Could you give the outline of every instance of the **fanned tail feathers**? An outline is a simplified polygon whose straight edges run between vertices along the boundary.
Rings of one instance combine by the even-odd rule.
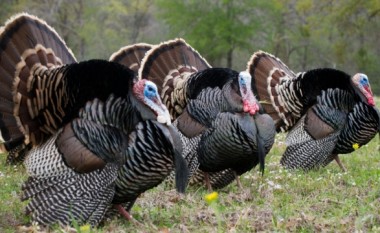
[[[47,69],[75,62],[74,56],[63,40],[59,36],[53,28],[37,17],[22,13],[11,18],[0,31],[0,128],[7,150],[11,150],[23,143],[28,144],[36,139],[30,138],[31,132],[38,130],[38,123],[33,121],[34,117],[33,112],[41,106],[40,99],[36,98],[37,102],[32,102],[27,99],[31,97],[30,90],[32,85],[36,85],[35,82],[41,87],[48,84],[41,80],[35,80],[32,74],[37,72],[42,73]],[[17,155],[17,151],[12,151]]]
[[[146,43],[139,43],[137,44],[129,45],[121,48],[116,52],[111,55],[110,60],[111,61],[119,63],[126,66],[135,72],[137,77],[137,75],[138,71],[141,65],[141,62],[145,55],[145,54],[154,46]]]
[[[186,103],[184,99],[186,95],[184,86],[187,78],[193,73],[209,68],[211,67],[203,57],[182,39],[175,39],[153,47],[146,55],[143,60],[139,73],[139,78],[148,79],[154,82],[157,86],[164,103],[168,108],[172,116],[176,117],[181,114]]]
[[[287,106],[287,101],[293,101],[293,96],[287,96],[285,92],[291,91],[291,88],[295,88],[290,83],[286,84],[287,80],[288,82],[296,77],[295,73],[291,70],[278,58],[268,53],[259,50],[252,55],[247,65],[247,71],[252,75],[252,89],[263,107],[265,112],[271,116],[275,121],[277,130],[286,130],[287,128],[295,123],[295,119],[293,119],[291,106]]]

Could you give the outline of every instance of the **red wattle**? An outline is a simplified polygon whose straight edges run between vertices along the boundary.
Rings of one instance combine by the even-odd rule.
[[[257,114],[256,113],[259,109],[258,105],[255,103],[251,104],[247,101],[243,101],[243,111],[250,114],[251,115]]]
[[[375,106],[375,102],[373,98],[369,97],[371,98],[368,98],[368,104],[372,106]]]

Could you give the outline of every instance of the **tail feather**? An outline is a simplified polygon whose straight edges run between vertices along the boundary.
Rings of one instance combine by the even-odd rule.
[[[143,43],[139,43],[137,44],[131,45],[120,48],[117,52],[113,53],[110,58],[110,61],[116,62],[124,65],[133,70],[136,74],[136,76],[141,65],[141,62],[145,55],[145,54],[154,46],[149,44]]]
[[[182,39],[176,39],[174,40],[168,41],[152,48],[143,59],[141,67],[139,70],[139,78],[149,79],[156,84],[161,95],[161,97],[168,108],[171,114],[176,116],[181,113],[185,104],[184,101],[185,95],[183,87],[185,81],[192,73],[209,68],[211,67],[203,57]],[[177,99],[173,99],[172,94]]]
[[[8,83],[1,82],[1,80],[0,81],[0,109],[1,113],[6,113],[13,114],[13,97],[10,85],[6,84]],[[6,77],[7,76],[1,76],[1,79],[2,79]],[[1,75],[1,70],[0,73]],[[7,81],[6,79],[5,81]]]
[[[39,129],[38,122],[34,122],[30,108],[38,108],[40,103],[27,101],[30,96],[30,88],[33,82],[39,82],[38,85],[48,85],[38,80],[33,80],[33,74],[42,67],[45,69],[55,66],[59,66],[75,62],[74,56],[63,40],[59,36],[56,31],[39,18],[25,13],[14,15],[9,21],[7,21],[0,34],[0,128],[4,140],[8,143],[8,151],[19,145],[16,142],[20,141],[21,136],[25,138],[25,144],[29,144],[29,133]],[[30,122],[26,128],[20,122]]]
[[[30,144],[26,145],[22,143],[15,143],[19,146],[14,147],[13,149],[9,150],[8,156],[6,162],[7,164],[11,164],[20,163],[24,160],[27,154],[30,150],[32,147],[32,145]],[[23,141],[23,138],[21,138],[20,141]]]
[[[264,111],[271,116],[274,120],[278,129],[285,125],[292,125],[293,120],[290,112],[286,106],[286,101],[282,95],[281,95],[279,86],[286,80],[290,80],[296,77],[295,73],[291,70],[278,58],[268,53],[262,51],[258,51],[253,54],[247,65],[247,71],[252,75],[252,89],[264,108]]]
[[[17,14],[7,21],[1,34],[1,44],[6,46],[5,51],[11,50],[18,53],[7,53],[11,56],[18,60],[23,53],[28,50],[33,49],[39,44],[46,48],[50,48],[55,54],[58,60],[61,60],[62,64],[69,64],[75,62],[75,57],[71,51],[55,30],[55,29],[50,26],[43,20],[35,16],[24,13]]]

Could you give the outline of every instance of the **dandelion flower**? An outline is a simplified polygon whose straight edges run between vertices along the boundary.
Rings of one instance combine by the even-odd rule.
[[[356,150],[360,147],[358,143],[354,143],[352,146],[354,150]]]
[[[90,225],[88,224],[84,225],[80,227],[80,232],[85,233],[89,233],[91,229]]]
[[[205,197],[206,202],[210,204],[211,203],[217,200],[218,198],[218,194],[217,192],[213,192],[211,193],[210,193],[206,195],[205,195],[204,199]]]

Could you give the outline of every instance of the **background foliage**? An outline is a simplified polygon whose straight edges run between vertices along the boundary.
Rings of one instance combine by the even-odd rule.
[[[378,40],[380,36],[380,0],[282,0],[252,1],[212,0],[208,1],[192,0],[111,0],[107,1],[97,0],[1,0],[0,5],[0,20],[3,22],[16,12],[25,11],[37,15],[51,24],[66,41],[79,60],[94,58],[107,58],[122,46],[138,42],[145,42],[155,44],[177,37],[183,37],[207,59],[211,65],[228,67],[238,70],[245,69],[247,60],[256,50],[264,50],[277,56],[296,72],[319,67],[333,67],[350,73],[363,72],[370,77],[373,91],[378,95],[380,94],[380,67],[378,59],[380,55],[380,48]]]

